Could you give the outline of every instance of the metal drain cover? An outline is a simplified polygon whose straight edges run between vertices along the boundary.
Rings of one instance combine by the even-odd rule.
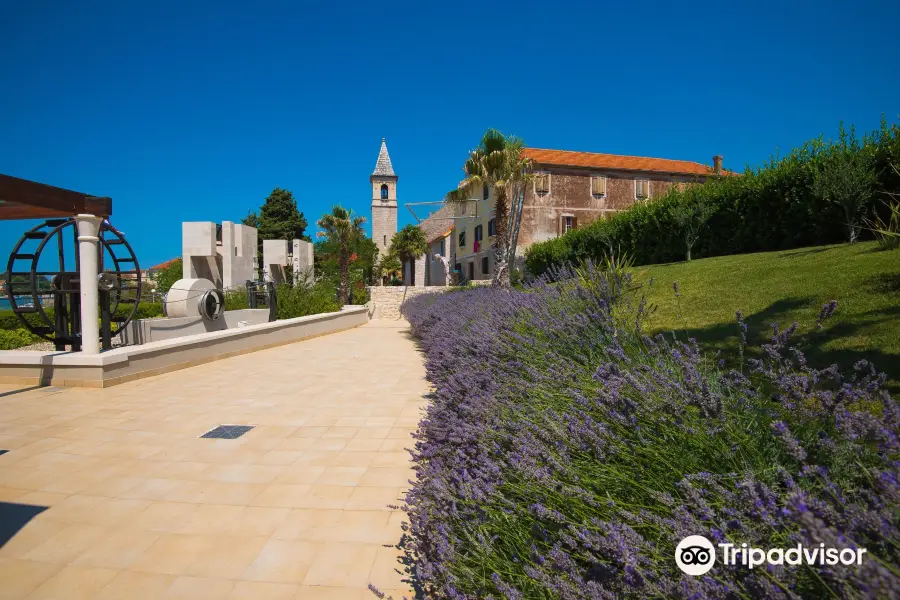
[[[255,427],[253,426],[241,425],[221,425],[200,436],[202,438],[233,439],[237,439]]]

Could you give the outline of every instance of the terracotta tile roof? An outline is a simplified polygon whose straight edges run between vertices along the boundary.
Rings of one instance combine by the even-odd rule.
[[[660,172],[664,173],[707,176],[714,173],[710,166],[695,162],[689,161],[654,158],[595,153],[533,148],[525,148],[523,152],[524,157],[531,159],[537,164],[639,171]],[[723,173],[732,174],[728,170]]]
[[[453,207],[445,203],[440,209],[418,224],[425,234],[426,240],[430,243],[449,234],[454,228],[454,222],[452,218],[454,215]]]
[[[156,271],[165,268],[169,266],[176,261],[181,259],[181,257],[176,257],[162,263],[149,267],[146,271]]]

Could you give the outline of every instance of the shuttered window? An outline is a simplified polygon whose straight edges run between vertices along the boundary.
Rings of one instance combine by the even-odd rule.
[[[591,191],[592,195],[597,196],[606,196],[607,178],[604,176],[592,176],[591,179]]]
[[[563,235],[568,232],[577,228],[577,217],[570,215],[564,215],[559,218],[558,234]]]
[[[642,199],[649,198],[650,194],[650,184],[649,180],[643,179],[635,179],[635,199]]]
[[[549,193],[550,187],[550,174],[538,174],[535,179],[535,193]]]

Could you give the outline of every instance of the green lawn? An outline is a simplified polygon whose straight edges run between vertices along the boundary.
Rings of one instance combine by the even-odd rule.
[[[696,338],[706,350],[722,349],[724,357],[734,361],[737,347],[736,311],[741,309],[748,327],[748,343],[757,346],[769,338],[773,321],[783,328],[796,321],[800,326],[795,339],[813,366],[822,367],[835,363],[846,369],[864,357],[890,376],[893,391],[900,391],[900,251],[880,251],[873,242],[807,248],[795,250],[711,258],[682,263],[636,267],[636,280],[646,284],[651,276],[655,279],[647,298],[657,307],[647,328],[654,333],[675,331]],[[822,305],[833,299],[838,301],[838,309],[822,330],[816,331],[815,324]],[[672,283],[677,281],[681,296],[676,298]]]

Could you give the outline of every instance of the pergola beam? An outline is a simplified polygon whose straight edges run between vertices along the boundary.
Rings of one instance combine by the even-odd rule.
[[[107,197],[97,197],[6,175],[0,174],[0,220],[29,219],[40,219],[62,217],[69,217],[79,214],[90,214],[106,217],[112,213],[112,200]]]

